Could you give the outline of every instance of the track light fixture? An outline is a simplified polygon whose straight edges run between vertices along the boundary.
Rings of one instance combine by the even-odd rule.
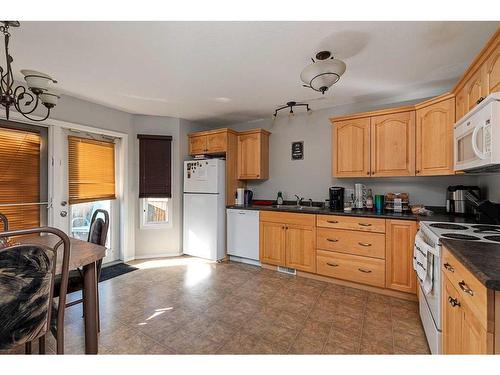
[[[294,116],[294,113],[293,108],[296,107],[306,107],[306,111],[308,112],[311,111],[309,104],[305,103],[298,103],[295,101],[290,101],[286,103],[287,104],[276,109],[273,115],[274,118],[276,118],[279,111],[289,108],[289,116]]]

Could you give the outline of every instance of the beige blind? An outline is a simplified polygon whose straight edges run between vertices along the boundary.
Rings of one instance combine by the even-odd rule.
[[[69,203],[72,204],[102,200],[115,199],[115,156],[114,143],[93,140],[79,137],[69,136],[68,139],[69,151],[68,155],[69,169]]]
[[[38,133],[1,127],[0,132],[0,211],[9,219],[9,229],[22,229],[40,226],[40,207],[38,203],[40,199],[40,147],[41,139]],[[0,230],[4,229],[0,225]]]

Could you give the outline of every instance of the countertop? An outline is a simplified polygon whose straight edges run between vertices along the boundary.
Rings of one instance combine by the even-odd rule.
[[[435,209],[435,212],[429,216],[417,215],[410,213],[400,213],[386,212],[378,213],[374,210],[360,209],[354,209],[350,212],[340,211],[335,211],[328,208],[309,209],[305,207],[302,209],[296,209],[292,206],[287,206],[287,208],[280,208],[273,206],[247,205],[248,206],[230,205],[229,204],[228,209],[250,210],[271,211],[312,214],[329,215],[333,215],[376,218],[421,221],[435,221],[446,222],[469,223],[476,223],[473,217],[463,217],[446,214],[440,207]]]
[[[441,239],[441,243],[482,283],[488,288],[500,291],[500,244],[459,240],[453,239]]]

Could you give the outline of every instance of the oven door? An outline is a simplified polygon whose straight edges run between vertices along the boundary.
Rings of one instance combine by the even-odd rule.
[[[491,163],[491,151],[490,146],[491,138],[489,121],[483,118],[485,113],[481,111],[470,117],[467,121],[456,125],[454,132],[454,170],[466,170],[483,167]]]

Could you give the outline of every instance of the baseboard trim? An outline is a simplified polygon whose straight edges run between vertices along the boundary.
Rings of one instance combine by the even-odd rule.
[[[182,251],[181,253],[174,254],[172,253],[166,253],[148,254],[136,256],[127,260],[141,260],[146,259],[161,258],[178,257],[183,255]]]
[[[338,285],[345,286],[367,291],[384,295],[398,298],[410,301],[418,301],[417,295],[398,291],[376,287],[338,279],[331,278],[329,277],[297,270],[297,275],[295,276],[302,277],[327,282]],[[261,264],[261,267],[266,269],[273,270],[277,272],[277,266],[265,264]]]

